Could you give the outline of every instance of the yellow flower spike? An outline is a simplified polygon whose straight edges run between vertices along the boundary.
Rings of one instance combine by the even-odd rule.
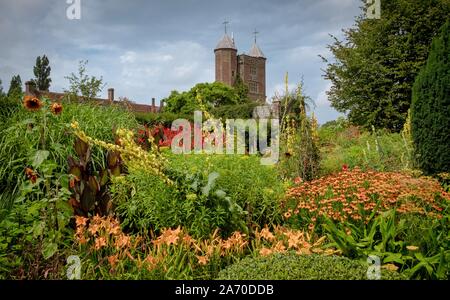
[[[79,123],[75,121],[70,125],[74,130],[75,135],[87,143],[101,147],[111,151],[115,151],[120,153],[126,165],[131,168],[148,170],[162,178],[165,183],[172,186],[173,182],[161,171],[165,168],[166,160],[162,155],[157,156],[155,153],[148,153],[140,147],[134,142],[134,135],[132,131],[123,129],[118,129],[116,133],[121,142],[121,146],[108,143],[88,137],[79,127]]]

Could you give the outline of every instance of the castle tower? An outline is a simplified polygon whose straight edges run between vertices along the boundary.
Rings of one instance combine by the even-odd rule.
[[[237,74],[237,49],[235,45],[234,41],[227,33],[227,27],[228,22],[224,22],[225,26],[225,33],[223,37],[219,42],[214,50],[215,54],[215,76],[217,82],[221,82],[230,86],[233,86],[235,82]]]
[[[228,22],[224,22],[225,26],[225,33],[223,37],[219,42],[214,50],[215,54],[215,72],[216,82],[221,82],[230,86],[234,85],[238,75],[246,86],[247,85],[249,89],[249,98],[259,102],[265,103],[266,99],[266,59],[263,53],[257,44],[256,40],[256,36],[258,32],[254,32],[255,36],[254,43],[248,54],[243,54],[237,55],[237,49],[234,42],[234,39],[227,34],[227,26]]]
[[[255,40],[253,45],[251,49],[248,54],[239,55],[238,64],[240,76],[249,89],[249,98],[261,102],[266,102],[266,59],[263,53],[259,47],[256,42],[256,36],[257,32],[255,30]]]

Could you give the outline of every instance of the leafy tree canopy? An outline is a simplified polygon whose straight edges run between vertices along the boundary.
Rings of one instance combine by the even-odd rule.
[[[247,103],[248,99],[239,94],[239,91],[234,88],[218,82],[212,83],[200,83],[196,85],[187,92],[172,91],[169,97],[162,100],[165,104],[165,111],[174,113],[191,114],[196,110],[201,110],[202,106],[208,110],[222,106],[229,105],[234,105]]]
[[[2,81],[0,78],[0,99],[4,97],[5,95],[3,90]]]
[[[347,112],[350,122],[370,128],[373,124],[376,128],[386,128],[396,131],[401,130],[406,118],[411,102],[412,87],[415,77],[426,61],[432,39],[438,34],[438,30],[445,22],[450,14],[450,0],[390,0],[381,2],[381,19],[366,19],[364,6],[362,16],[357,17],[355,27],[344,30],[345,38],[342,42],[336,38],[329,47],[334,57],[334,61],[323,60],[328,63],[324,77],[332,82],[332,87],[328,95],[333,107],[342,112]]]
[[[33,69],[34,75],[35,75],[35,79],[30,80],[38,90],[44,91],[48,91],[50,87],[50,84],[52,81],[50,77],[51,68],[49,64],[49,61],[46,55],[42,55],[42,59],[39,55],[36,59],[36,63]]]
[[[7,95],[10,99],[20,99],[22,96],[23,91],[22,90],[22,81],[20,75],[14,75],[11,80],[9,89]]]
[[[105,85],[102,77],[98,78],[94,76],[88,76],[87,73],[86,66],[88,62],[87,60],[83,61],[79,61],[78,74],[71,73],[71,75],[64,77],[69,80],[70,86],[68,92],[72,94],[77,96],[81,96],[87,100],[97,97]]]

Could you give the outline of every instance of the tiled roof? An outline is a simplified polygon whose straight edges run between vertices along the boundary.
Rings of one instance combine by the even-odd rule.
[[[265,58],[265,57],[263,53],[256,43],[254,43],[249,53],[249,56],[256,57]]]
[[[160,111],[160,106],[155,106],[153,110],[152,105],[139,104],[134,102],[114,101],[109,101],[108,99],[94,98],[90,100],[99,105],[107,105],[114,104],[123,105],[133,112],[143,113],[158,112]],[[34,94],[38,96],[44,96],[48,98],[53,101],[60,101],[66,94],[63,93],[34,91]],[[81,96],[80,99],[81,101]]]
[[[232,49],[237,50],[236,46],[235,45],[234,40],[227,34],[225,34],[221,40],[220,40],[215,49]]]

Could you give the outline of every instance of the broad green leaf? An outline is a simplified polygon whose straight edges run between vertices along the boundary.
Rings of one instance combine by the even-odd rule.
[[[47,259],[51,257],[55,254],[58,249],[57,244],[55,243],[52,242],[44,244],[44,249],[43,247],[42,253],[44,257],[44,259]]]
[[[49,151],[43,150],[37,150],[33,158],[32,166],[36,169],[47,159],[49,155]]]

